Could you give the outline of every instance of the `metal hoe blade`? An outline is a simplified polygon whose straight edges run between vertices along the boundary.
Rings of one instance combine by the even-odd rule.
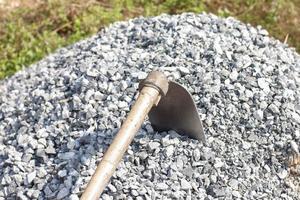
[[[163,131],[174,130],[183,135],[186,135],[192,138],[205,142],[205,138],[203,129],[201,121],[195,104],[190,93],[182,86],[176,82],[170,81],[169,84],[169,89],[166,96],[162,97],[157,106],[154,106],[150,111],[148,115],[149,116],[149,120],[153,127],[157,131]]]

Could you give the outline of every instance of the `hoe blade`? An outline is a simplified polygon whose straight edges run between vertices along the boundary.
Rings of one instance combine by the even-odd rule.
[[[149,116],[149,120],[153,127],[157,131],[163,131],[174,130],[180,134],[189,136],[191,138],[199,140],[205,142],[205,138],[203,129],[201,121],[195,104],[190,93],[182,86],[176,82],[170,81],[169,84],[169,88],[166,96],[162,97],[157,106],[152,107],[148,115]]]

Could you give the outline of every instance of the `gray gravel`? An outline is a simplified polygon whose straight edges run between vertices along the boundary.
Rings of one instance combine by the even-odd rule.
[[[230,18],[222,19],[212,15],[183,14],[174,16],[163,15],[152,18],[139,18],[125,22],[118,22],[90,38],[58,51],[39,62],[0,83],[0,199],[78,199],[89,180],[103,154],[120,126],[135,98],[139,79],[144,78],[151,69],[162,69],[170,79],[174,79],[188,88],[196,102],[203,121],[208,143],[204,145],[200,142],[177,135],[173,130],[168,133],[155,133],[147,120],[137,135],[101,198],[106,200],[113,199],[229,199],[299,199],[300,193],[299,178],[291,176],[285,160],[291,152],[299,152],[300,130],[300,56],[292,49],[268,36],[268,32],[259,27],[255,28]]]

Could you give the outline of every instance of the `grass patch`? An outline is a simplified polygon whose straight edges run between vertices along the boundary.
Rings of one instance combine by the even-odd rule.
[[[300,19],[300,8],[296,6],[299,4],[298,0],[220,0],[205,0],[201,1],[197,0],[130,0],[91,0],[87,1],[73,0],[49,0],[47,1],[38,0],[33,4],[25,4],[15,8],[9,9],[7,7],[0,9],[0,80],[13,74],[17,71],[41,59],[46,55],[58,48],[75,42],[96,33],[100,29],[115,21],[124,20],[138,16],[154,16],[163,13],[175,14],[185,12],[212,12],[221,16],[233,16],[245,22],[254,25],[261,25],[269,31],[271,35],[283,41],[288,33],[288,43],[296,48],[300,52],[300,27],[298,26]]]

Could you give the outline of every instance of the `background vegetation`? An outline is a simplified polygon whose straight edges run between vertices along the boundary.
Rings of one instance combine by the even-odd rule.
[[[85,1],[79,0],[0,0],[0,79],[12,75],[17,71],[39,60],[59,47],[65,46],[95,33],[108,24],[118,20],[124,20],[138,16],[152,16],[164,13],[175,14],[185,12],[211,12],[220,16],[233,16],[244,22],[254,25],[261,25],[269,31],[272,36],[280,40],[288,43],[300,52],[300,0],[87,0]]]

